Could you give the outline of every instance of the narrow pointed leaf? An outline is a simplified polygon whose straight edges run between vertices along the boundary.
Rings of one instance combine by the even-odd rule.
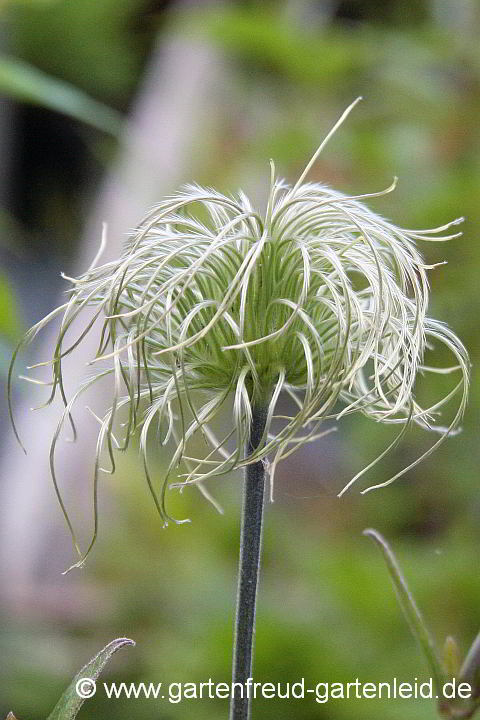
[[[480,632],[476,637],[465,659],[460,672],[460,677],[461,681],[467,682],[473,687],[473,698],[480,698]]]
[[[122,117],[120,113],[98,101],[68,83],[52,77],[25,62],[12,57],[0,56],[0,91],[20,101],[48,108],[65,114],[95,127],[111,135],[118,136],[122,126]]]
[[[422,650],[432,673],[437,689],[440,694],[447,678],[443,667],[439,659],[433,640],[412,594],[409,589],[405,579],[394,554],[387,542],[380,533],[370,528],[364,530],[363,534],[373,539],[382,551],[395,589],[398,600],[412,631]]]
[[[103,669],[113,654],[121,648],[127,645],[136,645],[133,640],[126,638],[120,638],[111,642],[104,648],[77,673],[72,682],[63,694],[47,720],[74,720],[88,695],[88,690],[93,686],[87,682],[90,680],[95,682]],[[83,698],[79,695],[78,688],[86,695]]]

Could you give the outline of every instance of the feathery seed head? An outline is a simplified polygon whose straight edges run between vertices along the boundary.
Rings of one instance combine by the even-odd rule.
[[[206,479],[270,456],[270,479],[278,462],[300,446],[326,433],[325,422],[357,411],[385,423],[399,424],[400,432],[384,453],[355,477],[352,482],[394,447],[412,423],[434,430],[438,411],[458,393],[460,398],[453,419],[424,457],[458,426],[466,404],[469,367],[468,354],[460,341],[444,324],[427,316],[429,293],[425,264],[416,246],[417,241],[450,239],[459,235],[448,230],[462,219],[432,230],[402,230],[371,211],[360,201],[393,191],[395,184],[379,193],[349,197],[321,184],[303,182],[311,164],[355,103],[346,110],[293,187],[276,178],[272,162],[271,184],[266,213],[260,214],[242,192],[232,196],[190,184],[152,209],[130,238],[120,259],[99,266],[97,261],[72,284],[69,300],[28,332],[26,343],[54,316],[63,314],[57,345],[54,352],[52,398],[58,390],[63,394],[61,359],[73,350],[97,321],[103,324],[98,352],[91,365],[96,370],[67,405],[52,447],[77,398],[102,376],[114,377],[112,405],[100,423],[96,468],[104,445],[108,448],[114,469],[114,445],[124,449],[133,435],[139,432],[148,483],[161,516],[168,520],[164,497],[169,477],[180,462],[186,470],[181,484],[201,484]],[[156,491],[147,467],[147,436],[154,421],[162,445],[173,439],[174,449],[162,490]],[[460,372],[458,384],[429,408],[421,408],[415,399],[415,384],[419,374]],[[263,442],[255,452],[246,455],[253,405],[269,408]],[[444,344],[454,358],[451,368],[425,367],[425,349],[431,344]],[[222,436],[216,437],[211,424],[229,399],[233,398],[232,425]],[[94,307],[94,317],[74,342],[65,340],[72,323],[89,305]],[[296,411],[292,416],[276,415],[277,400],[284,391],[294,400]],[[205,457],[194,457],[191,442],[200,431],[209,446]],[[117,441],[114,431],[122,407],[129,411],[123,440]],[[404,474],[415,462],[382,485]]]

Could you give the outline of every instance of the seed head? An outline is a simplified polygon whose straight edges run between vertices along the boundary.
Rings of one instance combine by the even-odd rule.
[[[78,398],[101,378],[110,375],[115,380],[111,406],[100,421],[95,468],[95,494],[103,447],[107,447],[114,470],[114,448],[124,449],[138,432],[148,484],[163,521],[170,519],[164,502],[169,479],[179,465],[184,468],[179,485],[196,484],[208,497],[203,481],[269,457],[271,488],[276,464],[301,446],[329,432],[328,423],[356,411],[383,423],[399,424],[400,431],[387,449],[346,485],[342,492],[394,447],[413,423],[440,432],[440,437],[422,457],[429,455],[459,424],[466,405],[469,363],[465,347],[446,325],[427,316],[429,292],[425,263],[415,244],[419,241],[451,239],[462,233],[448,233],[462,218],[432,230],[403,230],[369,210],[362,200],[392,192],[395,182],[384,191],[351,197],[304,179],[321,150],[355,104],[355,100],[332,129],[293,187],[276,178],[273,162],[266,213],[260,214],[242,191],[233,197],[196,185],[188,185],[153,208],[131,236],[120,259],[98,266],[99,256],[85,273],[71,282],[68,301],[32,328],[22,343],[30,342],[44,325],[58,315],[63,316],[51,363],[53,373],[50,400],[60,391],[66,408],[52,443],[52,459],[60,432]],[[91,364],[95,371],[68,402],[63,391],[62,358],[71,353],[98,322],[102,327],[99,349]],[[419,374],[458,372],[461,379],[430,407],[422,408],[414,397]],[[152,482],[147,464],[147,437],[155,422],[159,446],[173,445],[168,470],[159,491]],[[263,440],[254,452],[246,453],[254,406],[268,408]],[[454,358],[450,368],[425,366],[425,349],[444,344]],[[439,410],[458,394],[457,410],[447,428],[435,425]],[[232,425],[217,437],[211,425],[231,400]],[[79,336],[66,342],[73,323],[91,305],[95,313]],[[277,401],[285,392],[295,403],[296,412],[290,416],[277,414]],[[197,458],[192,444],[200,433],[208,445],[205,455]],[[115,436],[122,408],[128,412],[120,440]],[[389,484],[420,461],[421,457],[391,478],[368,489]]]

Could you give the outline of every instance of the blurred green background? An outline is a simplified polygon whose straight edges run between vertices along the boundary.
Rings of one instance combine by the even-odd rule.
[[[279,468],[274,504],[267,506],[263,564],[257,621],[255,679],[276,682],[365,681],[426,679],[428,671],[399,609],[381,555],[360,533],[371,525],[390,539],[439,645],[453,634],[464,654],[480,627],[480,542],[478,339],[480,127],[480,4],[475,0],[390,0],[180,3],[151,0],[14,0],[0,3],[0,62],[2,177],[0,184],[0,368],[3,375],[16,338],[58,301],[60,268],[68,272],[80,254],[84,230],[105,177],[114,172],[140,99],[156,88],[143,83],[155,53],[163,60],[174,43],[191,50],[170,67],[166,92],[176,112],[172,121],[191,123],[193,140],[182,158],[182,179],[214,185],[226,191],[242,186],[262,205],[268,185],[270,157],[284,176],[294,180],[343,109],[359,94],[365,97],[316,164],[311,177],[353,194],[381,190],[399,175],[397,191],[370,204],[375,210],[406,227],[433,227],[465,214],[464,237],[439,245],[421,247],[428,262],[449,261],[431,273],[431,314],[451,324],[472,354],[472,388],[463,431],[393,486],[361,497],[357,488],[339,501],[335,493],[389,442],[390,432],[364,419],[341,422],[337,433],[300,452]],[[84,572],[60,577],[49,587],[38,572],[29,579],[43,588],[21,604],[0,591],[0,718],[12,709],[20,720],[44,719],[67,683],[83,663],[113,637],[127,635],[138,642],[115,659],[104,678],[153,682],[229,680],[241,489],[238,476],[208,486],[226,509],[220,516],[193,489],[171,499],[172,509],[194,522],[162,530],[146,492],[140,460],[134,449],[122,459],[116,475],[104,479],[100,538]],[[322,706],[312,700],[257,700],[254,718],[421,720],[437,717],[432,701],[338,700]],[[100,695],[86,703],[79,717],[128,719],[226,718],[227,700],[185,701],[176,705],[153,700],[108,701]],[[206,69],[215,75],[199,119],[188,105],[175,108],[181,73],[197,52],[209,54]],[[384,480],[427,447],[432,438],[414,432],[368,479]],[[165,131],[154,119],[145,145],[162,153]],[[15,553],[15,533],[9,532],[9,554]],[[15,582],[2,570],[3,590]],[[144,210],[156,193],[155,186],[148,188]],[[22,525],[22,506],[15,507],[15,522]],[[11,433],[2,408],[5,439]],[[35,476],[17,478],[28,488]],[[40,538],[41,528],[33,525],[29,533]],[[88,495],[90,478],[81,478]],[[74,582],[76,602],[68,594]],[[66,531],[60,541],[68,548]]]

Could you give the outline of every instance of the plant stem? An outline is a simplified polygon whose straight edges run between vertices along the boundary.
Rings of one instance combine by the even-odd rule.
[[[259,461],[246,467],[245,471],[239,566],[232,677],[233,683],[241,683],[242,687],[235,685],[230,707],[230,720],[248,720],[250,716],[250,700],[248,696],[247,681],[252,675],[252,657],[255,628],[256,599],[260,562],[263,520],[265,473],[263,461]],[[247,448],[247,453],[251,454],[260,444],[265,426],[266,418],[266,408],[253,407],[250,439]]]

